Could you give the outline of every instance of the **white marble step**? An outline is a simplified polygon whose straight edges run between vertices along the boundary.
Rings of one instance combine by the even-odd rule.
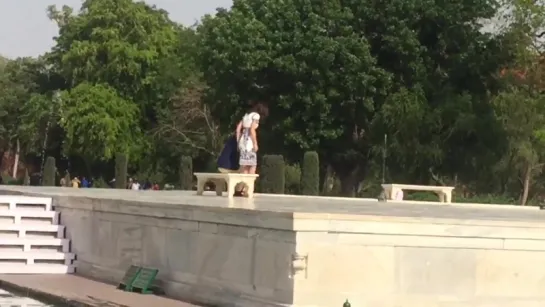
[[[32,224],[28,224],[24,223],[20,224],[10,223],[0,223],[0,232],[4,232],[17,233],[19,238],[25,237],[28,231],[29,232],[49,233],[56,236],[56,238],[64,238],[64,232],[65,226],[61,225],[39,224],[40,223]]]
[[[0,260],[30,260],[28,259],[37,260],[74,260],[75,256],[73,253],[69,253],[46,251],[0,251]]]
[[[52,224],[58,224],[58,216],[59,216],[58,212],[52,211],[41,211],[37,210],[19,209],[14,210],[0,210],[0,217],[12,217],[14,223],[21,223],[21,218],[32,218],[45,219],[49,220],[50,218]],[[28,221],[31,222],[33,221]]]
[[[36,249],[42,247],[62,247],[62,252],[69,252],[70,244],[70,239],[48,238],[28,238],[2,237],[0,234],[0,249],[2,245],[3,246],[21,246],[23,251],[28,251],[32,249]]]
[[[0,195],[0,204],[7,204],[9,209],[12,210],[20,208],[27,208],[32,207],[38,209],[42,209],[46,211],[51,211],[52,207],[52,198],[48,197],[36,197],[16,195]]]
[[[17,263],[11,264],[0,264],[0,274],[61,274],[74,273],[75,269],[73,265],[55,264],[21,264]]]

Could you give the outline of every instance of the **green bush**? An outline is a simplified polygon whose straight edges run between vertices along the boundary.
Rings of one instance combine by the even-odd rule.
[[[92,187],[95,188],[109,188],[109,186],[107,182],[101,177],[99,177],[92,180]]]
[[[1,175],[2,177],[2,181],[4,185],[22,185],[24,181],[23,178],[19,178],[19,179],[11,177],[10,175],[6,173],[2,173]]]
[[[263,156],[260,173],[260,185],[262,193],[284,194],[285,190],[285,164],[283,156],[279,155],[266,155]]]
[[[301,191],[303,195],[319,195],[319,157],[317,152],[306,152],[303,158],[303,162],[301,180]]]
[[[56,162],[54,157],[47,157],[44,167],[42,181],[42,186],[56,186],[55,182],[56,176]]]
[[[285,193],[288,194],[299,194],[301,189],[300,190],[301,176],[301,169],[299,165],[298,164],[295,164],[291,165],[286,165],[285,172]]]
[[[183,156],[181,159],[180,163],[179,174],[179,183],[182,190],[192,190],[193,184],[193,163],[192,158],[187,156]]]
[[[120,153],[116,155],[115,166],[115,188],[120,189],[126,189],[127,187],[127,176],[128,158],[126,154],[122,154]]]

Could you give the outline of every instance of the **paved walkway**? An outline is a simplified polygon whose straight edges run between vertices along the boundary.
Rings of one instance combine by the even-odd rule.
[[[23,294],[27,293],[31,296],[35,296],[39,299],[45,298],[49,300],[54,299],[59,303],[73,306],[98,307],[178,307],[196,307],[198,306],[158,296],[124,292],[117,289],[111,285],[91,280],[75,275],[0,275],[0,287],[5,288],[12,291],[17,290]]]

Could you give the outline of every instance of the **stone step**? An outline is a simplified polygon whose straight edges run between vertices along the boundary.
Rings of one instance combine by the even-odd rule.
[[[52,211],[52,198],[48,197],[35,197],[15,195],[0,195],[0,210],[3,209],[15,210],[16,209],[36,209],[46,211]]]
[[[13,263],[0,263],[0,274],[65,274],[74,273],[75,269],[73,265],[57,264],[36,264]]]
[[[59,216],[58,212],[52,211],[43,211],[23,209],[16,209],[14,210],[0,210],[0,220],[5,223],[10,221],[17,224],[22,223],[31,223],[33,222],[38,223],[42,223],[45,221],[51,224],[58,224],[59,221],[58,216]]]
[[[44,235],[53,236],[57,238],[64,238],[64,232],[65,226],[61,225],[54,225],[35,223],[37,224],[28,224],[24,223],[20,224],[12,223],[0,223],[0,233],[5,235],[10,234],[16,234],[20,238],[27,236],[40,235]]]
[[[74,260],[75,256],[73,253],[68,253],[48,251],[2,251],[0,254],[0,264],[2,264],[4,260],[23,260],[30,261],[29,265],[36,261],[43,260]]]
[[[31,238],[5,237],[0,235],[0,253],[4,247],[19,247],[21,251],[39,250],[40,249],[51,247],[58,249],[63,252],[69,252],[70,246],[70,239],[48,238]]]

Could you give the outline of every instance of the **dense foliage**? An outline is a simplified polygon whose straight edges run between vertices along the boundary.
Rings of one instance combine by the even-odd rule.
[[[456,199],[517,199],[522,204],[542,199],[545,161],[544,55],[543,46],[545,10],[539,1],[505,0],[442,1],[420,0],[357,1],[255,0],[234,0],[232,7],[204,17],[196,27],[187,28],[170,20],[166,12],[133,0],[85,0],[80,9],[49,7],[48,16],[58,24],[59,34],[51,51],[38,58],[0,59],[0,152],[3,172],[20,179],[27,171],[32,175],[41,172],[47,156],[55,156],[60,172],[110,181],[114,176],[115,152],[130,154],[126,175],[172,183],[180,181],[184,168],[181,157],[190,157],[195,171],[211,169],[226,136],[231,134],[250,100],[262,100],[270,105],[270,116],[259,124],[260,155],[282,155],[286,161],[285,178],[288,192],[329,195],[378,196],[381,181],[456,186]],[[306,151],[316,151],[314,156],[301,159]],[[303,185],[292,183],[299,177]],[[267,163],[259,171],[266,172]]]
[[[180,188],[183,190],[192,190],[193,186],[193,168],[192,161],[191,157],[186,156],[182,156],[181,161],[180,159],[179,180]]]
[[[319,157],[317,152],[306,152],[303,158],[301,180],[301,190],[302,194],[307,195],[319,195]]]
[[[285,190],[285,163],[284,158],[280,155],[265,155],[262,159],[259,181],[260,190],[264,193],[279,194],[284,194]]]
[[[43,178],[42,185],[45,186],[56,186],[56,167],[55,158],[53,157],[47,157],[44,167],[43,174]]]
[[[118,153],[115,158],[115,188],[120,189],[126,189],[128,184],[127,180],[127,176],[128,158],[126,154]]]

